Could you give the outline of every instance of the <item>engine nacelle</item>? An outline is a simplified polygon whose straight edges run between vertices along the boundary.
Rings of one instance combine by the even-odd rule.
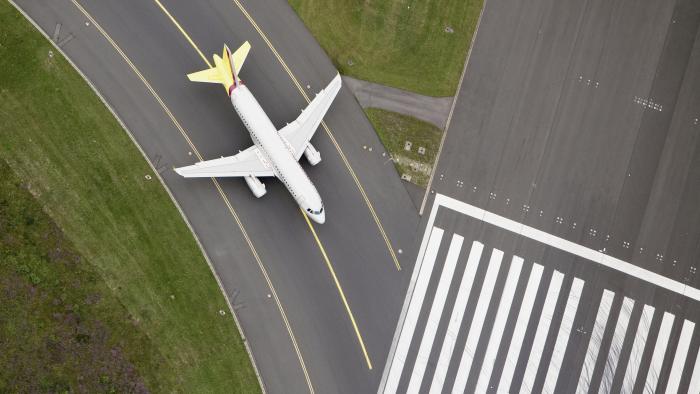
[[[253,194],[256,198],[260,198],[266,194],[266,189],[265,184],[260,181],[257,177],[250,175],[244,177],[245,181]]]
[[[321,160],[321,156],[319,151],[314,148],[311,144],[312,143],[308,143],[304,151],[304,155],[309,163],[313,166],[317,165]]]

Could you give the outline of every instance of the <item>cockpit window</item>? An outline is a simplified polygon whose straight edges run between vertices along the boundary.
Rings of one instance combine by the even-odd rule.
[[[318,211],[314,210],[311,208],[306,208],[306,211],[311,214],[315,215],[319,215],[323,213],[324,209],[323,204],[321,204],[321,206],[319,210]]]

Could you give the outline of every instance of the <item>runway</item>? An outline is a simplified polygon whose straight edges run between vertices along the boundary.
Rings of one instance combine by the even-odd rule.
[[[695,327],[700,320],[700,280],[697,273],[700,208],[698,117],[700,105],[700,3],[693,1],[538,1],[526,4],[507,0],[487,1],[435,174],[423,224],[423,239],[380,388],[380,392],[547,392],[700,392],[700,334]]]
[[[595,251],[521,224],[516,228],[509,227],[512,221],[443,195],[438,195],[431,210],[418,259],[381,387],[383,392],[478,392],[551,392],[637,392],[643,389],[660,392],[688,392],[689,388],[700,389],[700,333],[695,329],[700,317],[700,290],[686,285],[671,287],[664,278],[633,270],[607,255],[609,262],[598,261]]]
[[[185,180],[176,175],[171,168],[238,152],[252,143],[220,87],[189,83],[184,75],[206,67],[198,51],[209,58],[227,43],[233,48],[248,39],[253,48],[240,75],[277,126],[294,119],[307,103],[289,74],[293,75],[310,98],[331,80],[336,71],[285,1],[237,3],[230,1],[190,2],[162,1],[162,9],[157,2],[60,1],[16,2],[51,38],[57,33],[61,48],[94,85],[125,124],[173,194],[206,251],[238,316],[267,392],[370,392],[376,390],[417,250],[418,216],[391,163],[386,163],[382,147],[358,104],[347,90],[342,89],[326,119],[330,132],[320,129],[312,141],[324,158],[317,167],[304,166],[323,198],[327,211],[327,224],[310,228],[286,191],[277,181],[267,181],[268,194],[258,202],[240,180]]]

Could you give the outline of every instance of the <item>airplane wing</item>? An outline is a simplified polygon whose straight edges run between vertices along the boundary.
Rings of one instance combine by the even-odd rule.
[[[334,99],[340,89],[342,83],[339,73],[330,83],[327,87],[317,94],[316,96],[296,120],[279,130],[280,135],[287,141],[296,159],[299,160],[303,153],[307,145],[317,129],[324,116]]]
[[[275,176],[271,165],[264,157],[255,145],[233,156],[199,162],[193,165],[174,169],[179,174],[184,177],[241,177],[251,175],[257,177],[264,177]]]

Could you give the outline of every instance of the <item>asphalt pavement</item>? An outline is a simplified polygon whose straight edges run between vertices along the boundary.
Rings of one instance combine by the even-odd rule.
[[[129,1],[118,2],[78,1],[88,17],[71,1],[17,1],[18,5],[51,37],[58,26],[62,49],[102,94],[133,135],[180,205],[211,261],[237,313],[268,393],[309,392],[309,381],[315,392],[373,392],[378,384],[417,250],[418,215],[392,164],[387,162],[382,147],[353,95],[343,88],[325,119],[352,172],[325,130],[320,128],[312,141],[324,159],[316,166],[303,165],[322,196],[328,213],[326,225],[314,226],[318,242],[294,202],[279,182],[265,179],[269,194],[257,201],[240,179],[220,179],[221,194],[211,180],[182,179],[171,168],[196,162],[198,152],[205,160],[234,153],[251,145],[251,139],[232,109],[222,88],[212,85],[190,83],[184,75],[207,66],[182,32],[154,1]],[[242,3],[243,7],[264,34],[264,39],[234,1],[203,2],[161,2],[206,57],[219,53],[225,43],[234,48],[247,39],[253,48],[240,75],[276,125],[281,126],[296,118],[307,103],[265,40],[277,48],[286,65],[311,97],[331,80],[336,71],[286,1]],[[363,194],[371,204],[397,259],[396,263]],[[246,234],[238,225],[227,203],[234,209]],[[344,304],[352,311],[354,325]],[[359,344],[358,332],[368,355]]]
[[[361,80],[346,76],[342,79],[348,89],[352,91],[360,104],[364,108],[378,108],[411,116],[422,120],[431,123],[442,130],[444,127],[454,99],[453,97],[436,97],[426,96],[411,92],[379,84]]]

